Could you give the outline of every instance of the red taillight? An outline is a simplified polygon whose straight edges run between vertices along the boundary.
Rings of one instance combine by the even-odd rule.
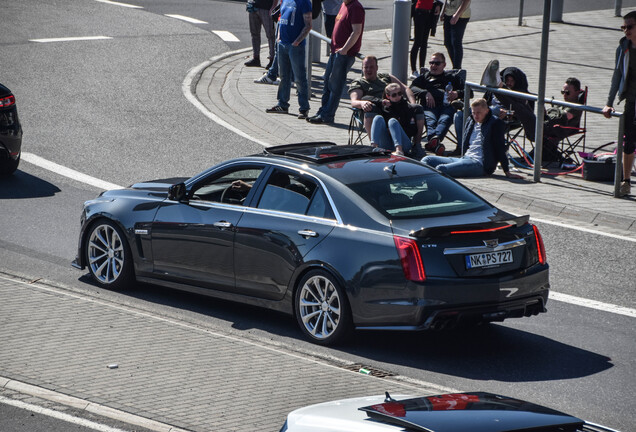
[[[480,233],[497,231],[511,227],[513,225],[506,225],[500,227],[484,229],[475,230],[457,231],[451,231],[451,234],[463,234]]]
[[[8,107],[15,104],[15,97],[12,95],[10,95],[10,96],[2,98],[0,98],[0,107]]]
[[[533,226],[538,252],[538,256],[540,264],[545,264],[547,261],[546,253],[543,241],[538,229],[534,224]]]
[[[425,271],[417,243],[412,239],[403,238],[403,237],[394,236],[394,240],[406,279],[409,280],[419,282],[424,282],[426,279]]]

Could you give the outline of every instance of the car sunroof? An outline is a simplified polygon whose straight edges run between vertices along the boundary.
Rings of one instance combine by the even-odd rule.
[[[285,145],[270,147],[264,150],[264,154],[270,154],[281,155],[319,163],[326,163],[338,160],[349,159],[368,156],[385,156],[391,152],[388,150],[380,149],[369,146],[364,146],[338,145],[332,142],[311,142],[309,143],[302,143]]]

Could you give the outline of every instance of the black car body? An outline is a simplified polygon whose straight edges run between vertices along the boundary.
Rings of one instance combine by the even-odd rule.
[[[20,160],[22,139],[22,128],[18,116],[16,104],[14,96],[8,88],[0,84],[0,177],[10,176],[17,169]]]
[[[263,154],[226,161],[181,183],[178,179],[137,184],[126,189],[109,191],[84,204],[76,267],[89,269],[99,284],[117,289],[135,279],[185,290],[262,306],[297,315],[301,329],[316,343],[330,343],[342,338],[349,328],[415,330],[435,329],[470,321],[499,321],[511,317],[531,316],[545,311],[549,288],[548,267],[540,234],[526,217],[516,217],[495,208],[456,181],[419,162],[364,147],[314,143],[267,148]]]

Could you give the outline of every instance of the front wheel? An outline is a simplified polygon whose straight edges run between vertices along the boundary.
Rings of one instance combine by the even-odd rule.
[[[127,287],[134,279],[131,254],[126,240],[120,229],[112,222],[103,220],[98,222],[92,226],[87,237],[85,250],[89,270],[92,276],[101,287],[117,290]]]
[[[8,158],[4,158],[0,159],[0,178],[7,177],[13,174],[17,169],[19,165],[20,161],[19,155],[17,159]]]
[[[346,296],[344,292],[332,275],[320,270],[308,272],[299,283],[295,296],[295,314],[299,325],[304,334],[317,344],[328,345],[342,341],[350,332],[352,328],[351,314]]]

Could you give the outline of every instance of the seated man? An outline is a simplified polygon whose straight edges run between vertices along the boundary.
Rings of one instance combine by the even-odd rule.
[[[382,73],[378,73],[378,62],[377,57],[369,55],[365,57],[362,63],[362,77],[352,81],[348,91],[350,96],[352,108],[360,109],[364,111],[364,125],[369,137],[371,133],[371,126],[373,119],[379,112],[373,108],[376,107],[375,102],[382,101],[385,91],[386,86],[391,83],[399,84],[400,90],[406,97],[410,103],[416,103],[415,98],[412,91],[398,79],[393,75]]]
[[[544,161],[557,160],[558,156],[557,145],[560,140],[576,132],[580,122],[582,111],[574,108],[555,107],[545,109],[544,124]],[[526,137],[531,141],[535,141],[536,116],[533,110],[524,100],[506,95],[495,95],[503,106],[512,108],[514,115],[521,123],[524,129]],[[561,91],[564,101],[571,103],[581,103],[584,94],[580,82],[577,78],[571,77],[565,81]],[[482,85],[493,87],[509,88],[499,77],[498,69],[499,65],[497,60],[492,60],[487,67],[482,78]],[[506,108],[501,111],[506,114]]]
[[[503,121],[492,114],[485,99],[479,98],[471,103],[472,117],[468,120],[462,141],[467,148],[463,157],[426,156],[421,161],[436,168],[441,172],[453,177],[476,177],[490,175],[495,171],[498,162],[501,166],[507,178],[523,178],[518,175],[510,173],[508,163],[505,146],[505,125]]]
[[[430,68],[412,82],[411,88],[417,99],[424,108],[427,130],[428,142],[425,148],[441,156],[445,149],[441,143],[449,129],[455,112],[454,101],[462,101],[464,96],[463,83],[458,73],[444,70],[446,64],[444,54],[437,52],[432,55],[429,64]]]
[[[395,154],[401,155],[408,154],[412,148],[416,150],[421,148],[421,140],[424,124],[424,116],[422,107],[418,104],[410,104],[403,96],[402,89],[398,83],[389,83],[385,89],[385,99],[375,103],[376,110],[380,112],[373,120],[371,130],[371,145],[390,150],[395,150]]]

